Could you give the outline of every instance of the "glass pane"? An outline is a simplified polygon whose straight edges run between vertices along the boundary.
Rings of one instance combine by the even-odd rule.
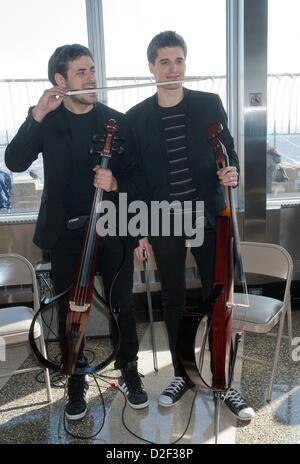
[[[47,79],[47,73],[48,59],[56,48],[66,43],[79,43],[88,45],[86,21],[85,0],[53,0],[49,1],[31,0],[24,2],[17,0],[11,0],[1,3],[0,28],[1,59],[0,80],[0,214],[20,213],[38,210],[43,184],[43,169],[41,155],[25,173],[9,173],[4,164],[4,153],[7,144],[12,138],[26,117],[29,107],[36,104],[46,87],[52,86]],[[10,183],[12,179],[12,190],[10,190]]]
[[[281,203],[286,203],[290,200],[294,202],[300,200],[300,62],[298,58],[298,45],[300,41],[299,17],[300,11],[300,0],[287,0],[283,2],[276,0],[269,0],[268,14],[268,126],[267,169],[267,184],[268,200],[275,200]]]
[[[200,76],[201,80],[185,85],[190,88],[218,93],[222,99],[224,106],[226,105],[226,0],[212,0],[208,2],[202,2],[195,0],[186,0],[183,5],[182,0],[153,0],[149,2],[142,0],[103,0],[105,41],[106,53],[107,85],[114,85],[138,84],[152,81],[147,62],[146,49],[151,39],[158,33],[165,30],[174,30],[184,37],[188,47],[186,76]],[[108,104],[118,110],[125,111],[135,104],[151,95],[156,91],[155,87],[147,87],[138,89],[108,92]]]

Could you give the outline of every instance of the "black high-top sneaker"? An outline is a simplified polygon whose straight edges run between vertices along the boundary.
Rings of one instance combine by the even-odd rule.
[[[144,408],[148,406],[148,398],[147,394],[144,390],[140,376],[137,370],[137,361],[133,361],[128,363],[125,367],[121,368],[121,373],[122,377],[118,380],[119,387],[126,397],[128,403],[132,408],[136,409],[140,409]]]
[[[230,410],[234,415],[236,417],[240,420],[245,421],[249,421],[256,415],[252,407],[246,403],[245,399],[241,395],[239,391],[234,388],[229,388],[225,395],[224,402]]]
[[[65,414],[67,419],[72,420],[78,420],[82,418],[86,415],[87,410],[86,393],[89,387],[88,383],[85,380],[85,375],[73,375],[69,378],[68,385],[68,400],[67,404],[65,408]]]
[[[160,406],[166,407],[170,407],[177,403],[181,398],[188,390],[194,386],[190,381],[180,376],[175,376],[170,385],[166,387],[159,397],[158,402]]]

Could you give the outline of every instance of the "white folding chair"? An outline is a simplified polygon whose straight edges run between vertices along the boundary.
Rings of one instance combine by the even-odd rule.
[[[0,307],[0,336],[2,352],[6,351],[9,346],[27,343],[28,339],[29,330],[34,313],[39,309],[39,295],[35,272],[33,266],[25,257],[16,254],[8,253],[6,254],[0,254],[0,290],[6,302],[13,301],[13,298],[17,291],[24,290],[29,290],[28,294],[32,303],[33,308],[26,306],[11,306]],[[41,352],[46,358],[46,351],[41,321],[40,317],[38,322],[35,326],[34,337],[39,340]],[[41,368],[42,367],[34,367],[14,370],[4,374],[0,374],[0,378],[8,376],[30,372]],[[47,398],[50,403],[52,398],[49,373],[48,369],[44,368],[45,381],[47,390]]]
[[[233,315],[233,327],[256,333],[268,333],[278,324],[276,345],[273,357],[273,361],[271,377],[269,387],[267,393],[267,401],[271,401],[272,390],[276,371],[278,363],[283,330],[286,314],[287,318],[288,334],[290,354],[292,345],[292,323],[290,293],[290,288],[293,272],[293,262],[289,253],[282,247],[276,244],[261,243],[253,242],[241,242],[241,251],[245,273],[249,273],[274,277],[283,279],[285,283],[283,301],[268,297],[259,295],[249,295],[250,308],[235,308]],[[244,296],[238,293],[234,293],[234,303],[244,303]]]

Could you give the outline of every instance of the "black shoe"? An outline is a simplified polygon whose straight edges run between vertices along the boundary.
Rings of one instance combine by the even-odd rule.
[[[119,388],[126,396],[127,401],[130,406],[135,409],[140,409],[144,408],[148,406],[148,397],[146,392],[144,391],[140,376],[137,370],[137,362],[133,361],[128,363],[125,367],[121,368],[121,374],[122,376],[119,380]]]
[[[158,401],[159,405],[166,407],[170,407],[180,400],[184,393],[194,386],[190,381],[188,381],[182,377],[174,377],[174,378],[169,386],[165,388],[165,389],[160,396]]]
[[[82,418],[86,415],[87,410],[86,393],[89,387],[88,383],[85,380],[85,375],[72,375],[68,382],[68,400],[67,404],[65,408],[65,414],[67,419],[72,420],[78,420]]]
[[[224,403],[227,405],[230,410],[234,415],[236,417],[240,420],[246,421],[250,421],[255,415],[253,408],[249,406],[238,391],[234,388],[230,388],[227,392],[224,399]]]

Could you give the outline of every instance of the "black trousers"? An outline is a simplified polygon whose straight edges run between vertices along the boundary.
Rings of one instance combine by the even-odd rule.
[[[118,323],[119,325],[121,338],[120,347],[116,359],[116,367],[120,368],[131,361],[137,360],[138,347],[138,342],[132,292],[133,284],[133,251],[135,243],[132,238],[125,238],[126,252],[125,261],[116,281],[115,282],[112,293],[112,307],[119,309]],[[70,231],[66,230],[62,234],[55,247],[50,251],[50,255],[52,270],[52,277],[56,294],[60,293],[70,286],[75,272],[81,249],[82,234],[82,230]],[[105,297],[108,301],[110,287],[113,280],[121,263],[122,257],[122,246],[118,237],[107,237],[100,238],[100,244],[97,259],[97,271],[101,276],[103,281]],[[65,326],[69,300],[69,296],[67,294],[64,298],[59,300],[59,334],[61,349],[64,350],[65,330]],[[78,358],[80,365],[84,360],[84,347],[83,343]],[[112,341],[115,346],[117,333],[113,331],[112,336]]]
[[[177,341],[179,328],[179,324],[185,304],[186,299],[185,266],[187,249],[185,243],[186,237],[180,237],[172,236],[170,237],[151,237],[151,241],[161,283],[162,297],[165,321],[167,330],[170,349],[175,376],[184,376],[184,369],[181,367],[177,352]],[[204,300],[210,295],[212,286],[215,248],[215,229],[211,226],[205,227],[203,245],[199,247],[192,247],[191,250],[197,264],[202,285],[202,299]]]

